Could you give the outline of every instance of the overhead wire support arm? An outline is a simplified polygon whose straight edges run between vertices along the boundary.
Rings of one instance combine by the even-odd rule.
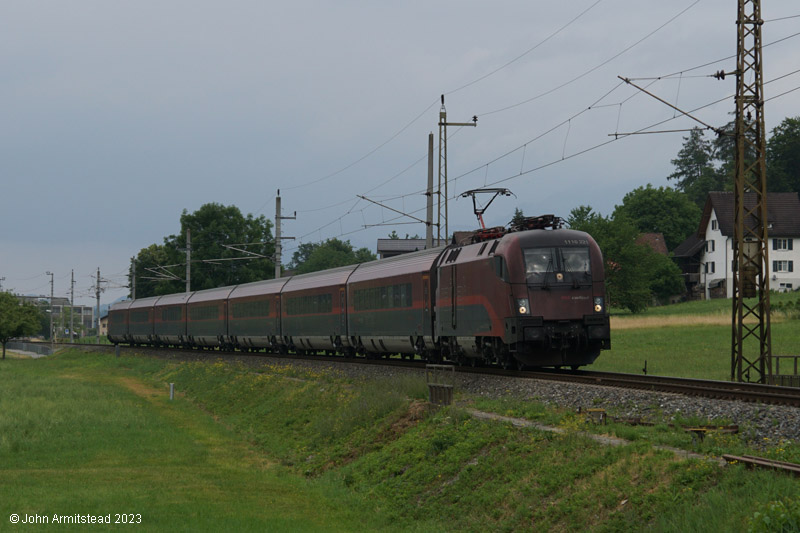
[[[222,246],[228,249],[232,250],[252,256],[252,258],[269,258],[266,256],[253,252],[230,245],[223,244]],[[248,259],[251,257],[247,257]]]
[[[389,210],[399,214],[413,219],[421,223],[428,225],[428,222],[409,214],[403,212],[385,205],[361,195],[357,195],[357,197],[372,203]],[[371,227],[366,225],[363,227]]]
[[[701,124],[721,136],[727,134],[722,128],[718,128],[710,125],[689,113],[679,108],[660,97],[633,83],[630,78],[626,78],[618,75],[619,79],[661,102],[674,110]]]

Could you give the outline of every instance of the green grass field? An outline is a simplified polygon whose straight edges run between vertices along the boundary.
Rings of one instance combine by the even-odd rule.
[[[646,360],[648,374],[706,379],[727,380],[731,379],[731,341],[732,335],[731,300],[715,300],[691,302],[651,308],[644,313],[634,315],[623,313],[612,315],[612,349],[602,353],[596,362],[588,368],[596,370],[635,373],[642,373]],[[800,355],[800,320],[776,314],[771,321],[772,355]],[[771,300],[775,303],[797,300],[796,294],[773,294]],[[751,357],[757,357],[759,345],[755,343],[744,343]]]
[[[652,449],[651,441],[693,447],[687,434],[664,425],[648,428],[608,428],[633,440],[629,446],[606,447],[579,434],[581,430],[598,431],[572,412],[556,410],[528,401],[495,402],[460,396],[463,403],[561,426],[563,435],[473,419],[458,407],[429,412],[420,400],[426,393],[421,379],[354,381],[331,371],[312,371],[268,363],[256,368],[225,361],[179,363],[133,355],[86,354],[76,349],[44,359],[6,359],[0,366],[0,529],[15,531],[52,530],[52,525],[11,525],[10,514],[38,517],[131,514],[142,519],[136,530],[381,531],[632,531],[739,531],[767,516],[772,523],[799,501],[796,481],[788,476],[733,467],[722,469],[708,462],[679,460],[670,452]],[[736,439],[708,437],[697,452],[747,451]],[[797,446],[780,443],[771,453],[778,458],[800,457]],[[168,401],[168,382],[176,382],[179,393],[175,401]],[[86,525],[60,526],[67,530],[86,530]]]
[[[257,452],[245,441],[181,396],[170,403],[165,388],[143,382],[136,373],[108,358],[83,357],[74,352],[47,359],[34,360],[10,359],[0,366],[0,530],[30,531],[32,526],[10,526],[9,517],[13,512],[21,516],[86,515],[133,514],[137,529],[152,531],[177,530],[327,531],[334,530],[350,531],[359,528],[363,519],[352,512],[347,493],[334,498],[322,488],[272,465],[269,457]],[[160,367],[160,361],[134,361],[138,372]],[[88,526],[67,526],[65,530],[84,530]],[[376,528],[381,522],[366,522]]]

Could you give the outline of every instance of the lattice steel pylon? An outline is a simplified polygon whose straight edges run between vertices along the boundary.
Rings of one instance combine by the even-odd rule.
[[[737,80],[735,134],[736,138],[734,200],[733,281],[733,305],[731,367],[731,381],[770,383],[772,376],[769,283],[768,224],[765,152],[766,148],[765,135],[761,28],[763,24],[761,17],[760,0],[738,0]]]

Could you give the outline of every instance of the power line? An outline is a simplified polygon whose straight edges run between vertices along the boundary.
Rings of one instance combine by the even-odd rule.
[[[560,33],[581,18],[592,9],[599,4],[602,0],[598,0],[568,22],[555,31],[532,47],[508,62],[484,75],[470,82],[444,94],[449,95],[471,86],[483,80],[488,78],[519,60],[538,48]]]
[[[566,29],[604,0],[598,0],[565,24],[552,33],[547,37],[518,56],[486,74],[479,77],[470,82],[448,92],[443,93],[446,95],[455,93],[480,82],[490,77],[511,65],[524,57]],[[438,102],[434,101],[432,104],[428,105],[425,109],[388,139],[351,163],[343,167],[338,170],[309,182],[289,187],[284,187],[284,190],[292,190],[316,184],[336,176],[356,165],[370,156],[395,139],[421,118]],[[267,203],[266,201],[256,212],[262,212]]]
[[[531,102],[557,91],[579,80],[611,62],[643,42],[678,18],[688,11],[700,2],[700,0],[695,0],[692,4],[687,7],[658,27],[637,41],[606,60],[579,75],[564,83],[544,92],[520,102],[508,106],[484,113],[478,114],[480,116],[484,116],[498,113],[512,109]]]

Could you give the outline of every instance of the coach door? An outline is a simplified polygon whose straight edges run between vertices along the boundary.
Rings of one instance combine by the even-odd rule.
[[[423,314],[422,335],[428,335],[432,333],[432,325],[430,303],[431,300],[430,295],[430,289],[429,276],[422,276],[423,284],[423,289],[422,293],[423,303]]]
[[[454,264],[451,269],[451,325],[453,330],[457,329],[457,270],[457,265]]]
[[[276,337],[280,337],[281,333],[281,316],[280,295],[275,295],[274,302],[274,306],[275,320],[273,324],[274,328],[273,333]]]
[[[347,335],[346,324],[346,307],[345,288],[340,288],[339,292],[340,300],[340,335]]]

